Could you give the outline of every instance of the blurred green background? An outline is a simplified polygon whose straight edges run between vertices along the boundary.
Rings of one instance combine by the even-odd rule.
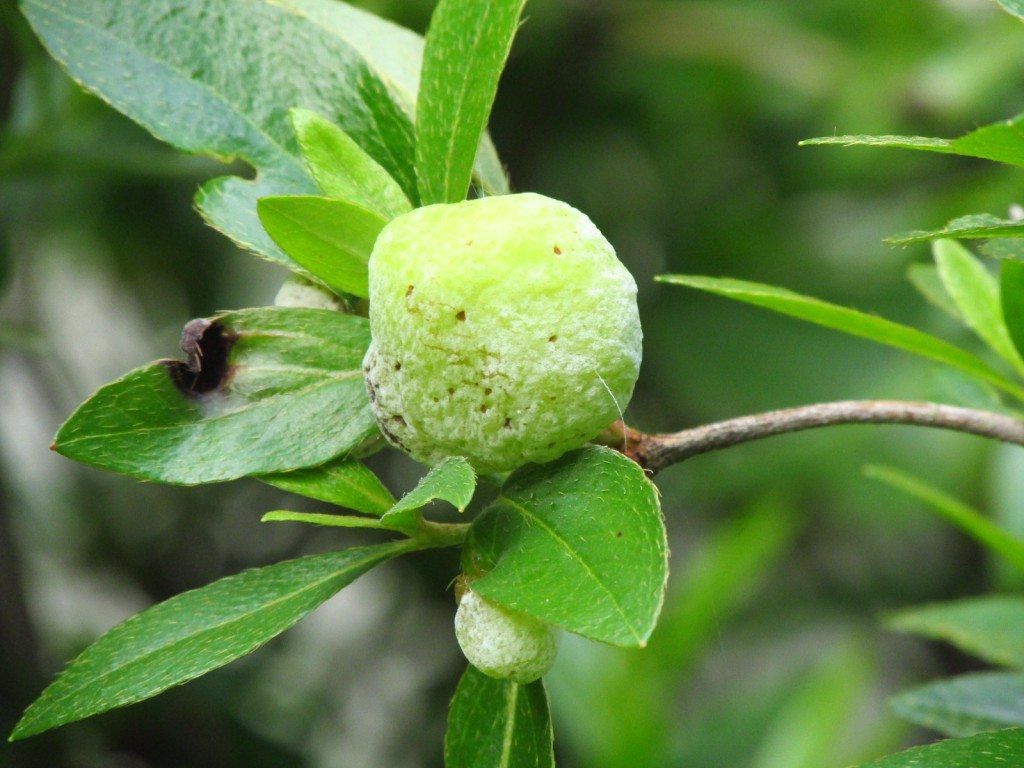
[[[650,281],[662,271],[719,274],[772,282],[966,339],[903,280],[908,263],[928,258],[926,248],[892,249],[880,242],[886,234],[935,225],[966,211],[1003,214],[1019,197],[1020,174],[982,162],[884,151],[796,148],[798,139],[835,132],[952,135],[1017,112],[1024,103],[1024,28],[989,0],[708,0],[704,1],[532,0],[499,94],[491,129],[516,188],[558,196],[590,214],[638,279],[646,338],[644,370],[628,419],[646,430],[667,430],[769,408],[851,397],[962,398],[967,384],[923,362],[752,309]],[[147,485],[77,466],[46,449],[59,422],[96,387],[153,358],[176,355],[179,329],[189,319],[223,309],[270,303],[283,276],[204,226],[190,205],[197,183],[221,171],[213,161],[177,155],[79,89],[48,59],[9,0],[0,3],[0,731],[5,732],[63,663],[111,625],[146,605],[241,569],[358,539],[351,533],[257,522],[269,508],[313,509],[313,505],[251,481],[194,489]],[[889,608],[1015,586],[970,543],[916,505],[861,475],[865,462],[887,462],[918,473],[1024,531],[1024,453],[969,437],[896,427],[846,427],[758,443],[690,460],[658,477],[671,536],[674,575],[662,624],[646,652],[617,651],[567,637],[550,682],[560,765],[594,768],[837,768],[934,736],[899,724],[884,706],[887,695],[915,682],[970,668],[973,662],[945,648],[889,634],[876,621]],[[451,628],[454,553],[432,553],[397,562],[367,576],[259,653],[157,699],[0,749],[0,766],[23,767],[303,766],[333,768],[440,766],[446,704],[462,666]],[[431,0],[358,2],[421,32],[429,19]],[[393,454],[373,463],[395,492],[412,486],[420,469]]]

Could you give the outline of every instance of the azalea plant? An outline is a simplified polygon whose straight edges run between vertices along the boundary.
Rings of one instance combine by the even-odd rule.
[[[147,481],[194,486],[248,477],[340,508],[336,514],[268,510],[263,522],[372,529],[382,542],[311,555],[249,570],[159,603],[109,631],[72,662],[26,711],[10,738],[20,739],[158,694],[255,651],[366,572],[402,555],[429,549],[459,547],[461,568],[452,574],[454,633],[468,663],[451,701],[444,751],[447,766],[552,766],[553,734],[543,679],[556,657],[562,632],[625,648],[643,649],[657,623],[668,578],[668,546],[654,475],[694,455],[778,434],[839,424],[890,423],[942,428],[1024,445],[1024,240],[1024,221],[976,215],[893,239],[898,243],[934,240],[934,265],[916,265],[910,277],[923,294],[976,334],[988,350],[973,352],[917,329],[771,286],[724,278],[665,274],[661,282],[717,294],[885,344],[955,369],[977,382],[984,399],[956,404],[871,399],[823,403],[737,418],[666,434],[644,434],[623,420],[641,364],[641,323],[634,280],[586,213],[540,194],[514,193],[486,128],[502,70],[523,17],[525,0],[439,0],[425,38],[337,0],[160,0],[126,5],[115,0],[22,0],[21,9],[48,50],[80,84],[177,149],[251,165],[254,176],[222,176],[201,186],[194,203],[205,220],[240,246],[290,272],[273,306],[228,311],[184,325],[180,357],[136,369],[96,392],[60,427],[53,448],[73,460]],[[1006,766],[1024,755],[1024,687],[1018,672],[991,672],[934,683],[896,698],[900,715],[958,738],[884,758],[871,766]],[[946,640],[1000,666],[1024,667],[1024,598],[1004,594],[908,611],[890,619],[896,629]],[[842,136],[807,143],[903,147],[1024,165],[1024,136],[1018,119],[979,129],[959,139]],[[873,467],[870,475],[918,498],[1022,571],[1024,544],[963,503],[894,467]],[[397,500],[361,459],[379,450],[402,450],[426,467],[418,486]],[[983,254],[998,259],[998,277],[958,239],[984,239]],[[436,519],[437,501],[465,516]],[[999,0],[1008,11],[1024,17],[1020,0]]]

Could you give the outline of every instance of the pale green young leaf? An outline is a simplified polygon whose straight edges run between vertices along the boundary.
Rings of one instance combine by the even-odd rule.
[[[264,514],[261,518],[260,522],[295,522],[329,527],[364,528],[379,530],[392,530],[378,519],[366,517],[319,513],[307,513],[284,510],[275,510]]]
[[[422,205],[461,202],[467,195],[474,165],[496,93],[499,79],[509,53],[525,0],[438,0],[426,37],[419,102],[416,113],[416,169],[420,198]]]
[[[1017,673],[985,672],[966,675],[930,683],[899,694],[889,700],[890,706],[897,715],[911,722],[950,736],[968,736],[981,732],[1024,725],[1024,675]]]
[[[292,122],[307,169],[327,197],[352,201],[372,210],[389,220],[411,210],[411,204],[400,186],[386,170],[360,147],[358,143],[331,121],[312,111],[304,109],[292,109],[291,115]]]
[[[906,245],[944,238],[977,239],[1000,238],[1017,238],[1024,237],[1024,222],[1016,219],[1004,219],[988,214],[971,214],[954,219],[940,229],[915,231],[886,238],[885,242],[892,245]]]
[[[963,317],[955,302],[946,290],[938,273],[938,269],[934,264],[914,263],[908,267],[907,276],[909,281],[927,301],[957,321],[963,322]]]
[[[913,328],[879,317],[803,295],[782,288],[734,279],[679,275],[667,275],[656,278],[661,282],[690,287],[764,308],[882,344],[901,349],[961,370],[1024,400],[1024,387],[996,371],[978,357],[950,343]]]
[[[460,681],[450,707],[444,750],[445,768],[554,768],[553,737],[547,697],[541,680],[525,685],[506,680],[494,679],[469,666]]]
[[[449,457],[429,471],[419,482],[416,487],[404,496],[389,510],[382,515],[381,522],[393,527],[402,527],[416,522],[423,507],[435,500],[443,500],[449,502],[460,512],[464,511],[472,499],[476,486],[476,476],[472,467],[466,459],[461,457]]]
[[[182,363],[162,361],[141,368],[104,387],[81,405],[58,431],[54,447],[61,454],[90,465],[143,479],[182,484],[207,483],[319,465],[351,451],[377,432],[362,377],[362,360],[371,337],[365,318],[319,309],[260,308],[217,315],[203,339],[226,339],[230,347],[221,384],[210,392],[193,392],[197,375]],[[217,344],[212,342],[201,362],[207,375],[214,370]]]
[[[951,739],[917,747],[864,764],[858,768],[1007,768],[1018,763],[1024,751],[1024,729],[1015,729],[987,732],[964,738]]]
[[[1002,315],[1009,335],[1015,347],[1020,353],[1024,355],[1024,262],[1006,258],[1000,265],[1000,299]]]
[[[605,447],[591,446],[568,453],[552,463],[523,467],[508,478],[497,500],[473,523],[465,554],[464,570],[473,577],[473,591],[496,603],[589,638],[620,646],[645,646],[661,609],[668,572],[666,536],[656,489],[637,464],[621,454]]]
[[[916,607],[899,611],[887,617],[886,626],[896,631],[948,642],[965,652],[997,665],[1019,668],[1024,668],[1024,598],[1010,595],[991,595],[982,597]]]
[[[312,196],[266,197],[258,201],[259,217],[268,234],[303,269],[336,292],[352,294],[364,298],[369,296],[367,263],[377,237],[388,221],[378,213],[351,201]]]
[[[1024,362],[1010,337],[1001,308],[998,281],[978,259],[956,240],[941,239],[933,242],[932,250],[939,274],[945,288],[958,307],[967,325],[995,352],[1020,373],[1024,375]]]
[[[283,490],[368,514],[380,516],[395,504],[394,498],[376,475],[360,461],[343,457],[319,466],[278,473],[260,475],[258,479]]]
[[[913,476],[894,468],[874,465],[870,465],[865,468],[865,474],[922,501],[938,514],[989,550],[997,554],[1024,573],[1024,542],[1002,529],[973,508],[956,498]]]
[[[850,135],[813,138],[800,142],[801,146],[829,145],[852,146],[868,146],[907,149],[958,155],[990,160],[1017,166],[1024,166],[1024,114],[1010,119],[983,126],[963,136],[953,139],[930,138],[915,136],[890,136]]]
[[[243,572],[169,599],[116,626],[85,650],[28,709],[11,735],[12,740],[26,737],[115,708],[140,701],[226,664],[253,651],[289,627],[372,567],[407,550],[410,545],[400,542],[305,557]]]

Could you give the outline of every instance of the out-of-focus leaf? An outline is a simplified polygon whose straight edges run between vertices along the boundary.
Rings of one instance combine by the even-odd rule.
[[[885,242],[895,245],[905,245],[937,239],[950,238],[973,239],[1004,238],[1024,238],[1024,222],[1014,219],[1004,219],[988,214],[972,214],[954,219],[942,228],[931,230],[919,230],[886,238]]]
[[[312,196],[263,197],[258,203],[258,213],[263,226],[277,244],[302,268],[336,292],[353,294],[365,298],[369,296],[367,263],[377,237],[387,222],[380,214],[351,201]]]
[[[372,567],[405,551],[410,545],[402,542],[309,556],[243,572],[167,600],[116,626],[82,653],[28,709],[12,733],[12,740],[27,737],[104,711],[147,699],[173,686],[184,683],[251,652],[289,627]]]
[[[773,286],[726,278],[678,275],[663,275],[656,279],[661,282],[690,287],[772,310],[793,317],[910,352],[929,359],[949,365],[972,375],[1024,400],[1024,388],[993,369],[978,357],[945,341],[908,326]]]
[[[1024,19],[1024,0],[995,0],[1008,12],[1023,19]]]
[[[990,550],[996,553],[1024,573],[1024,542],[998,527],[979,512],[958,499],[911,475],[890,467],[870,465],[865,468],[865,474],[924,502],[942,517]]]
[[[968,736],[981,732],[1024,725],[1024,675],[1016,673],[988,672],[965,675],[931,683],[902,693],[890,699],[890,706],[897,715],[911,722],[940,732],[949,736]]]
[[[365,513],[379,516],[391,508],[395,502],[394,498],[377,476],[360,461],[344,458],[333,460],[321,466],[259,476],[260,480],[283,490]]]
[[[449,502],[460,512],[464,511],[472,499],[476,485],[476,477],[473,468],[464,457],[449,457],[433,468],[422,478],[414,489],[408,493],[389,510],[382,515],[381,522],[394,527],[401,527],[415,523],[418,518],[420,509],[435,500],[443,500]]]
[[[1024,354],[1024,262],[1008,259],[1001,263],[1000,281],[999,288],[1001,308],[1001,313],[1009,336],[1018,351]]]
[[[994,664],[1020,668],[1024,667],[1024,597],[993,595],[907,609],[890,615],[885,625],[892,630],[948,642],[968,653]]]
[[[420,95],[416,115],[416,172],[422,205],[459,202],[467,196],[474,163],[491,110],[500,76],[509,53],[525,0],[440,0],[434,11],[426,38]]]
[[[307,513],[284,510],[275,510],[264,514],[261,518],[261,522],[297,522],[328,527],[365,528],[381,530],[392,530],[378,519],[366,517],[319,513]]]
[[[494,679],[469,666],[460,681],[450,707],[444,751],[445,768],[554,768],[553,736],[546,693],[541,680],[525,685],[506,680]]]
[[[328,197],[355,202],[378,213],[388,221],[412,209],[410,202],[398,184],[386,170],[360,147],[358,143],[332,122],[312,111],[294,108],[291,112],[292,121],[306,166],[324,194]]]
[[[1005,768],[1018,762],[1024,751],[1024,729],[1014,729],[983,733],[968,737],[943,741],[910,749],[863,765],[858,768]]]
[[[957,305],[966,323],[990,348],[1011,365],[1020,373],[1024,373],[1024,362],[1010,337],[1000,303],[1000,289],[996,279],[977,258],[955,240],[936,240],[933,244],[933,252],[940,277],[947,291]]]
[[[661,608],[668,571],[666,538],[656,489],[637,464],[611,449],[594,446],[572,452],[551,463],[528,466],[515,472],[505,484],[499,497],[474,523],[465,555],[467,574],[484,574],[473,582],[473,589],[491,601],[593,639],[621,646],[644,646],[653,629]]]
[[[890,136],[849,135],[813,138],[800,142],[801,146],[831,145],[850,146],[869,146],[918,150],[986,159],[1017,166],[1024,166],[1024,115],[984,126],[956,139],[931,138],[915,136]]]
[[[366,319],[327,310],[263,308],[227,313],[213,319],[195,355],[203,367],[198,375],[178,363],[159,362],[136,370],[99,390],[68,419],[55,437],[55,449],[67,457],[98,467],[145,479],[182,484],[197,484],[318,465],[347,453],[377,431],[362,378],[362,359],[371,337]]]
[[[934,264],[914,263],[908,267],[907,276],[909,281],[927,301],[954,319],[963,322],[963,317],[955,302],[946,290],[938,273],[938,268]]]

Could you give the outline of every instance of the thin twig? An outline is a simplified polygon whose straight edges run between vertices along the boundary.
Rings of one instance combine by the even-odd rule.
[[[649,435],[615,424],[610,432],[619,434],[624,452],[652,473],[696,455],[771,436],[820,427],[845,424],[901,424],[923,426],[952,430],[986,437],[1009,443],[1024,445],[1024,421],[1001,413],[934,403],[874,400],[823,403],[762,413],[709,424],[675,433]]]

